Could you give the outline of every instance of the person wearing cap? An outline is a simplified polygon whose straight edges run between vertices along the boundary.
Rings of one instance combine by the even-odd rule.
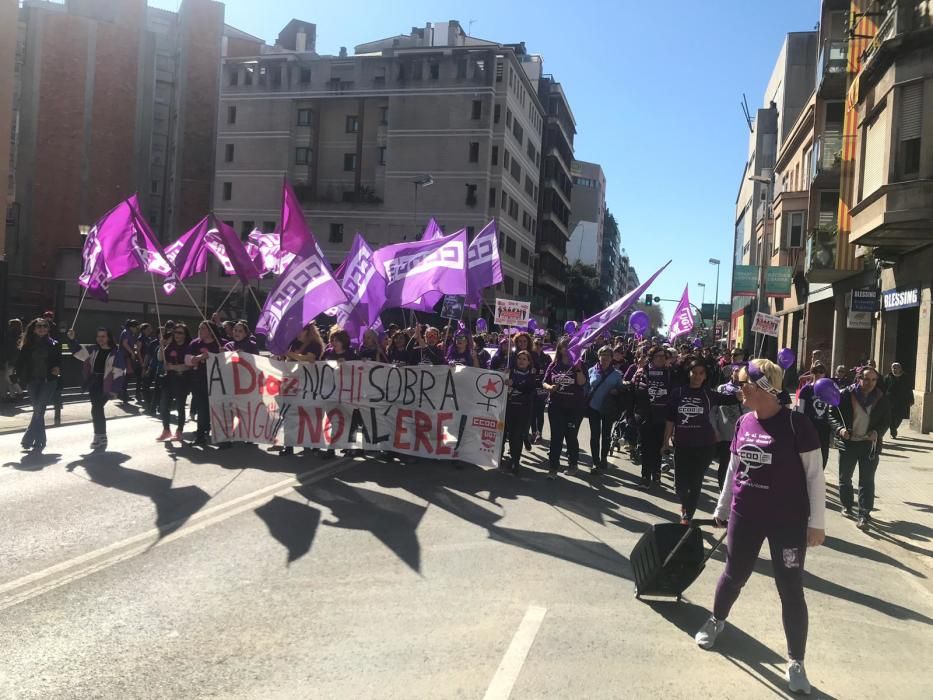
[[[818,435],[811,422],[803,414],[792,412],[778,401],[784,375],[779,367],[769,360],[755,359],[739,372],[740,398],[749,412],[739,419],[731,449],[732,454],[725,484],[714,514],[717,527],[728,527],[726,567],[717,584],[712,614],[695,636],[696,643],[703,649],[711,649],[724,629],[726,620],[743,587],[753,572],[762,544],[768,539],[774,579],[780,599],[789,660],[786,676],[791,692],[809,694],[811,689],[804,666],[808,629],[808,613],[804,594],[803,577],[807,549],[824,543],[825,485]]]

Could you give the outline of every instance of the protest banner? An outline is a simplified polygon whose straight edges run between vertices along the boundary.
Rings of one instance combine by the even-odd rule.
[[[465,303],[465,295],[445,295],[443,301],[440,315],[442,318],[459,321],[462,317]]]
[[[776,337],[778,336],[780,322],[780,318],[777,316],[766,314],[758,311],[755,316],[751,330],[752,333],[760,333],[767,336]]]
[[[530,316],[530,302],[495,298],[495,307],[494,324],[503,327],[518,327],[523,328],[527,327],[528,320]]]
[[[208,381],[212,434],[218,442],[226,441],[338,449],[384,450],[442,460],[460,460],[484,467],[498,467],[501,449],[508,391],[503,373],[461,366],[400,366],[366,361],[297,363],[277,360],[246,353],[228,352],[209,356]]]

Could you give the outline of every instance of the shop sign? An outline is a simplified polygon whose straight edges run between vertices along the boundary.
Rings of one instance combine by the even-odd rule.
[[[878,294],[876,288],[852,289],[851,307],[851,311],[856,312],[874,312],[878,311]]]
[[[864,311],[849,310],[847,317],[847,329],[871,329],[872,321],[872,312]]]
[[[758,295],[759,277],[759,267],[750,265],[735,265],[733,272],[733,296],[749,296],[754,297]]]
[[[770,297],[777,297],[786,298],[790,297],[790,292],[793,274],[793,268],[786,266],[769,266],[766,270],[766,294]]]
[[[907,288],[905,289],[896,289],[886,290],[882,292],[883,307],[885,311],[891,311],[917,307],[920,305],[920,288]]]

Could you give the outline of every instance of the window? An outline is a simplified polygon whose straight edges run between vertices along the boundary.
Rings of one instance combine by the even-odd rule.
[[[513,135],[521,146],[523,143],[523,129],[519,123],[517,119],[515,119],[512,125],[512,129]]]
[[[479,142],[469,142],[469,162],[476,163],[479,161]]]
[[[518,288],[519,292],[519,296],[524,297],[528,297],[528,288],[527,284],[523,282],[519,282]]]
[[[227,113],[227,124],[236,124],[237,110],[236,106],[228,106]]]
[[[344,225],[337,223],[331,223],[329,227],[329,243],[339,243],[343,242]]]
[[[508,206],[508,200],[509,198],[507,193],[503,188],[502,192],[501,203],[501,210],[507,210]]]
[[[429,66],[430,79],[435,80],[439,80],[439,75],[440,67],[439,63],[431,62]]]
[[[506,125],[507,129],[512,127],[512,115],[511,111],[507,108],[506,113]]]
[[[886,162],[885,153],[887,145],[886,130],[887,112],[883,103],[879,112],[864,128],[862,168],[861,198],[865,198],[877,190],[883,183],[883,175],[886,170]]]
[[[475,120],[481,119],[482,115],[482,100],[472,100],[472,107],[471,118]]]
[[[345,129],[346,133],[359,133],[359,120],[358,116],[354,115],[348,115],[346,118]]]
[[[266,233],[270,233],[274,232],[275,228],[275,221],[263,221],[262,227],[262,231]]]
[[[805,212],[791,212],[789,216],[788,233],[788,242],[787,244],[789,248],[800,248],[803,246],[805,225]]]
[[[488,203],[489,208],[495,208],[497,199],[497,189],[494,187],[489,187],[489,194]]]
[[[253,85],[253,76],[254,70],[252,66],[247,66],[245,70],[244,77],[244,84],[248,86]]]
[[[466,229],[468,240],[468,241],[472,241],[475,236],[475,227],[473,226],[467,226]]]
[[[246,220],[241,223],[241,230],[240,232],[241,240],[246,240],[249,234],[253,231],[255,226],[255,222]]]
[[[222,197],[223,201],[230,201],[232,198],[232,182],[228,181],[223,183],[222,190]]]
[[[229,86],[237,86],[239,83],[239,69],[235,69],[230,72],[229,77]]]
[[[499,235],[498,237],[497,235],[498,243],[498,248],[500,252],[503,251],[504,247],[504,242],[505,236]]]
[[[388,114],[389,110],[388,106],[381,106],[380,111],[381,109],[380,124],[383,125],[388,125]]]
[[[357,166],[357,157],[356,153],[344,153],[344,171],[355,171]]]
[[[505,276],[504,283],[506,293],[510,294],[514,293],[514,281],[510,276]]]
[[[506,254],[512,257],[515,257],[516,251],[516,244],[515,240],[509,237],[506,237],[506,241],[505,248]]]
[[[469,206],[475,206],[477,202],[476,192],[477,192],[477,184],[466,184],[466,188],[467,190],[465,203]]]
[[[312,109],[298,109],[297,114],[297,126],[311,126],[312,122]]]
[[[232,163],[234,160],[235,145],[231,143],[229,144],[225,144],[225,162]]]
[[[494,107],[494,123],[497,124],[500,122],[501,116],[501,105],[497,104]]]
[[[385,159],[386,151],[386,146],[382,146],[378,148],[379,152],[378,165],[385,165],[386,163]]]
[[[534,191],[534,186],[533,182],[527,174],[525,177],[524,189],[529,196],[533,197]]]
[[[510,199],[508,213],[510,217],[517,221],[518,219],[519,207],[517,201],[511,198]]]
[[[311,69],[309,68],[303,67],[299,69],[299,82],[302,84],[309,84],[311,81]]]
[[[509,151],[507,149],[503,149],[504,153],[503,154],[503,166],[506,170],[510,167],[511,159]]]
[[[517,181],[515,182],[521,182],[521,173],[522,173],[520,165],[517,159],[512,159],[510,171],[511,176]]]
[[[457,79],[465,79],[467,76],[467,63],[466,59],[460,59],[457,64]]]
[[[377,68],[374,77],[374,83],[377,85],[384,85],[386,81],[386,69],[384,66]]]
[[[295,150],[295,165],[306,165],[310,163],[311,157],[311,149],[307,147],[297,147]]]
[[[495,79],[497,83],[502,81],[503,74],[504,70],[504,62],[497,60],[496,65],[496,77]]]
[[[536,203],[538,202],[539,196],[539,190],[538,185],[534,185],[533,192],[533,198]]]
[[[499,150],[498,146],[493,146],[491,152],[491,165],[498,165],[498,154]]]
[[[522,264],[528,264],[530,259],[530,252],[524,245],[521,249],[520,260]]]
[[[536,150],[530,139],[527,145],[527,153],[531,161],[535,163],[536,155]]]
[[[900,108],[897,149],[897,175],[900,180],[919,178],[920,166],[922,113],[923,99],[923,82],[915,82],[902,87],[900,91]]]
[[[152,180],[151,182],[151,186],[150,190],[151,194],[158,194],[159,192],[159,181],[157,180]]]

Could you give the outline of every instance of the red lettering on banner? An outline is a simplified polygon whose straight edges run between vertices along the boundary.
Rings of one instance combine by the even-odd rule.
[[[310,442],[317,443],[321,440],[322,409],[319,407],[315,407],[315,415],[314,419],[304,408],[305,407],[298,405],[298,433],[297,444],[305,444],[305,429],[309,432]]]
[[[281,386],[281,381],[277,378],[270,376],[266,378],[265,385],[265,393],[269,396],[275,396],[279,394]]]
[[[407,430],[402,421],[411,417],[412,411],[408,409],[399,409],[396,414],[395,434],[393,440],[393,446],[397,449],[411,449],[411,443],[401,441]]]
[[[452,412],[442,412],[437,414],[436,439],[436,454],[439,456],[452,454],[453,450],[445,444],[445,423],[454,417]]]
[[[415,443],[415,449],[420,451],[422,443],[427,454],[433,454],[433,448],[430,440],[433,424],[430,416],[422,411],[415,411],[415,430],[416,434]]]
[[[339,409],[335,408],[327,412],[323,425],[324,439],[329,444],[339,441],[343,434],[345,427],[346,420],[342,412]],[[337,429],[333,428],[336,424]]]
[[[232,369],[234,384],[234,391],[235,395],[240,395],[250,393],[254,390],[256,381],[256,373],[252,366],[248,363],[238,361],[232,365]],[[245,384],[244,370],[249,376],[249,383]]]

